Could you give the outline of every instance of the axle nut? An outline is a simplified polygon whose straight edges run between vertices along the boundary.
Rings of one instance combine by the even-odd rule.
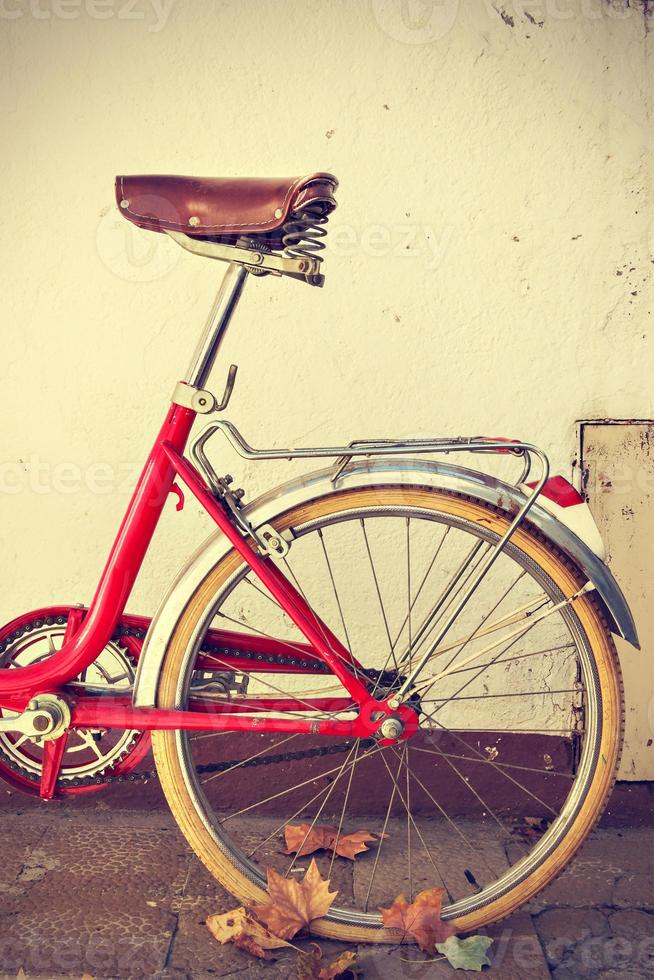
[[[404,731],[404,725],[399,717],[389,717],[384,721],[380,727],[380,733],[384,738],[393,739],[398,739]]]

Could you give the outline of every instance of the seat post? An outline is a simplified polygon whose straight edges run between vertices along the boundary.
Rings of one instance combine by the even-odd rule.
[[[194,354],[185,379],[186,383],[200,389],[204,388],[218,353],[223,338],[239,300],[248,273],[242,265],[235,263],[230,263],[219,288],[217,295]]]

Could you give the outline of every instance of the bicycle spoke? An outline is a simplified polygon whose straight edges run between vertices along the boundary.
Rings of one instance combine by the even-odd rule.
[[[511,698],[531,696],[540,696],[553,695],[565,693],[581,693],[580,689],[574,688],[568,688],[564,689],[547,689],[540,691],[514,692],[502,693],[485,693],[477,695],[470,695],[461,697],[453,696],[446,698],[432,698],[426,699],[421,697],[421,704],[426,703],[437,704],[435,703],[447,704],[461,701],[490,699],[501,698]]]
[[[408,659],[410,655],[415,653],[424,645],[467,584],[492,549],[492,545],[480,540],[471,549],[451,577],[445,588],[417,631],[415,637],[412,651],[406,649],[399,659],[399,664],[403,665]]]
[[[279,792],[269,796],[237,811],[224,818],[219,823],[223,823],[249,811],[297,790],[308,784],[338,771],[340,767],[337,766],[311,777]],[[365,754],[358,760],[360,762],[382,751],[384,747],[376,747]]]
[[[411,775],[414,780],[432,802],[438,811],[476,857],[480,858],[490,872],[493,877],[497,875],[497,869],[493,868],[486,859],[479,853],[479,849],[472,843],[446,811],[443,806],[439,803],[416,774],[412,771]]]
[[[550,770],[507,763],[503,763],[493,760],[496,766],[540,774],[548,776],[556,776],[565,778],[570,780],[574,780],[574,774],[562,772],[554,769]],[[462,755],[429,749],[413,745],[414,751],[420,752],[428,754],[441,755],[448,758],[484,765],[490,764],[490,758],[477,758],[465,755]]]
[[[546,803],[521,783],[494,763],[494,761],[486,758],[486,761],[503,776],[519,788],[526,794],[548,810],[555,817],[557,816],[556,812]],[[428,712],[425,712],[428,718],[444,731],[454,736],[454,738],[481,758],[484,758],[481,753],[454,732],[443,725]]]
[[[411,590],[411,558],[410,535],[410,518],[406,518],[406,554],[407,576],[407,609],[406,620],[408,627],[409,668],[410,673],[412,664],[412,652],[413,642],[411,613],[412,613]]]
[[[382,848],[387,835],[387,829],[392,808],[396,793],[396,784],[393,780],[393,788],[386,811],[385,817],[380,837],[369,883],[364,902],[364,911],[368,912],[368,907],[370,896],[381,855]],[[400,759],[397,771],[398,778],[402,764]]]
[[[520,632],[518,632],[513,639],[495,655],[490,662],[492,664],[499,662],[507,662],[502,660],[504,654],[514,647],[516,643],[529,633],[538,624],[537,620]],[[464,690],[468,687],[484,673],[485,669],[476,664],[477,672],[460,686],[436,711],[442,710],[446,705],[456,698]],[[506,637],[500,639],[498,643],[503,643]],[[441,674],[436,676],[441,678],[445,675]],[[477,659],[473,656],[470,660]],[[430,688],[426,688],[427,694]],[[492,646],[486,649],[492,649]]]
[[[483,649],[472,654],[461,662],[460,666],[469,664],[488,653],[509,639],[512,642],[499,653],[496,658],[498,658],[539,623],[540,619],[532,618],[527,625],[516,630],[508,636],[504,636],[499,638]],[[435,674],[430,678],[424,679],[416,685],[416,689],[428,691],[436,682],[450,675],[450,670],[444,669]],[[471,683],[478,675],[474,676],[461,689]],[[438,656],[438,649],[431,655]]]
[[[350,770],[348,782],[340,815],[336,836],[333,847],[328,876],[330,879],[332,872],[337,850],[341,835],[345,814],[350,793],[354,774],[358,757],[359,744],[358,740],[355,744],[355,755],[354,764]]]
[[[284,830],[285,826],[297,818],[314,802],[321,796],[329,791],[331,783],[327,787],[323,787],[314,794],[309,800],[305,800],[299,808],[290,817],[285,817],[281,823],[251,851],[246,855],[250,858],[277,834]],[[351,768],[351,773],[354,767]]]
[[[291,872],[300,853],[332,794],[339,780],[346,769],[354,752],[355,747],[359,743],[355,743],[340,768],[334,780],[330,783],[328,791],[306,832],[299,847],[296,852],[284,876],[287,877]],[[350,776],[353,771],[356,764],[354,761],[350,768]]]
[[[300,697],[296,692],[291,695],[299,704],[304,705],[306,709],[314,713],[316,719],[328,720],[336,714],[343,713],[348,708],[342,708],[337,712],[331,714],[317,711],[310,702]],[[257,682],[263,685],[278,694],[283,695],[286,699],[290,693],[268,681],[263,679],[258,672],[256,675]],[[214,663],[223,666],[228,669],[232,669],[226,661],[220,659],[214,654],[203,654],[203,659],[209,659]],[[255,711],[270,712],[270,707],[259,707],[248,705],[249,710]],[[238,705],[238,700],[231,702],[221,702],[228,704],[230,703]],[[357,706],[353,703],[353,707]]]
[[[385,631],[389,647],[389,654],[386,663],[388,664],[392,660],[396,670],[397,665],[387,617],[382,597],[376,570],[372,555],[364,520],[363,517],[360,521],[360,525],[362,529],[366,550],[378,600]]]
[[[409,870],[409,901],[413,902],[413,885],[412,874],[411,851],[411,823],[409,819],[410,809],[410,794],[409,771],[409,745],[405,742],[404,751],[404,763],[406,774],[406,785],[405,789],[407,802],[407,850]]]
[[[350,654],[352,654],[352,648],[339,595],[336,586],[335,579],[323,534],[321,529],[318,529],[318,535],[323,553],[332,587],[346,641],[346,646]],[[358,677],[356,664],[353,663],[355,674]]]
[[[449,891],[441,873],[436,864],[431,853],[424,840],[423,836],[412,815],[408,805],[404,798],[397,782],[386,760],[382,755],[382,761],[401,801],[407,814],[407,819],[414,828],[419,839],[426,853],[428,858],[444,889],[449,895]],[[400,768],[403,764],[404,758],[400,756]],[[393,754],[398,755],[392,746],[393,750]]]
[[[500,728],[484,726],[484,734],[523,734],[546,735],[562,734],[569,736],[574,736],[586,733],[586,730],[581,728],[549,728],[545,730],[533,728]],[[445,730],[453,734],[458,731],[468,731],[471,729],[465,729],[447,728]],[[434,723],[443,728],[443,726],[434,719]],[[431,728],[427,728],[424,730],[431,730]],[[427,716],[427,712],[422,712]]]
[[[523,570],[495,604],[491,608],[487,614],[482,619],[476,628],[469,635],[456,651],[443,669],[447,670],[474,638],[478,636],[487,622],[491,615],[495,612],[526,574],[527,573]]]
[[[270,753],[272,749],[275,749],[284,744],[298,737],[299,733],[294,733],[277,742],[272,746],[268,746],[260,751],[250,756],[246,759],[240,761],[227,769],[211,774],[205,779],[200,781],[203,785],[217,778],[225,775],[247,764],[257,758],[266,753]]]
[[[221,610],[216,615],[227,621],[232,623],[239,627],[239,631],[243,631],[243,627],[264,638],[269,639],[297,653],[304,654],[305,651],[300,641],[293,642],[279,638],[273,634],[253,626],[246,621],[242,621],[231,616]],[[270,596],[272,602],[283,612],[282,607]],[[213,656],[213,654],[208,654],[202,651],[202,656]],[[250,585],[249,580],[245,579]]]
[[[410,609],[412,611],[421,595],[430,573],[439,555],[445,541],[451,529],[450,525],[447,525],[443,534],[430,561],[426,571],[422,579],[412,603]],[[408,617],[406,616],[392,645],[394,650],[406,625]]]
[[[325,644],[334,656],[339,656],[346,662],[350,663],[339,654],[337,654],[327,636],[324,625],[313,611],[303,588],[300,583],[298,578],[291,566],[287,557],[283,557],[283,561],[285,566],[296,587],[312,615],[313,620],[319,631]],[[348,651],[351,656],[351,650],[346,630],[345,629],[346,639],[346,643]],[[356,665],[352,664],[354,668],[356,674]]]
[[[541,657],[558,652],[562,650],[568,650],[576,648],[574,642],[521,654],[508,658],[501,659],[497,658],[486,663],[467,666],[450,671],[449,676],[476,670],[478,668],[488,668],[497,664],[502,665],[537,656]]]
[[[250,579],[248,574],[244,576],[244,581],[271,603],[281,612],[283,616],[288,618],[287,612],[276,598],[265,589],[260,586],[254,581]],[[298,579],[287,558],[284,557],[283,562],[298,591],[301,595],[307,606],[311,608],[304,591]],[[322,636],[323,640],[332,653],[336,654],[328,640],[322,623],[314,615],[313,619]]]
[[[223,731],[219,731],[197,734],[191,734],[187,735],[188,741],[192,742],[205,740],[209,738],[220,737],[218,736],[234,735],[234,731],[225,730]]]
[[[499,827],[503,834],[507,833],[505,826],[493,810],[470,783],[461,773],[457,766],[452,762],[450,758],[445,756],[438,749],[434,749],[437,755],[445,759],[446,762],[456,774],[465,787],[472,793],[481,805],[483,810],[489,814]]]
[[[513,640],[523,636],[547,617],[570,605],[588,590],[588,585],[581,588],[571,596],[559,602],[541,606],[532,615],[526,614],[523,618],[529,624],[518,628],[507,636],[500,638],[490,645],[466,658],[459,666],[464,666],[482,656],[499,645],[507,639]],[[450,671],[446,669],[416,685],[416,689],[432,686],[435,682],[449,675]],[[439,656],[442,651],[436,645],[426,661],[434,657]]]
[[[470,551],[450,580],[427,616],[419,627],[415,637],[412,636],[408,645],[398,660],[395,656],[395,644],[390,648],[396,671],[403,667],[407,661],[411,661],[412,656],[427,639],[470,577],[483,559],[490,545],[486,550],[477,560],[476,564],[471,564],[477,556],[483,545],[481,541],[471,547]],[[382,668],[382,672],[389,668],[391,661],[391,654],[386,659]],[[406,616],[396,640],[396,644],[408,620]],[[378,681],[373,689],[373,695],[378,687]],[[440,550],[440,544],[432,563]],[[461,579],[465,573],[465,578]]]
[[[470,641],[472,638],[479,639],[502,630],[515,623],[525,621],[537,611],[534,606],[542,609],[545,605],[542,598],[538,596],[483,628],[477,627],[474,637],[470,635],[465,638],[458,638],[445,644],[440,644],[434,648],[426,662],[438,658]],[[457,667],[447,670],[448,675],[460,672],[461,668]],[[550,606],[547,610],[547,614],[557,611],[560,607]],[[497,642],[501,642],[507,637],[503,637]],[[475,658],[482,654],[476,653]],[[541,617],[534,622],[540,622]],[[488,646],[487,650],[493,648]]]

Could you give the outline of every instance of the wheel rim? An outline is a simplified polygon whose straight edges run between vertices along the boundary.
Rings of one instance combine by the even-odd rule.
[[[581,670],[583,697],[584,737],[576,768],[576,777],[559,816],[551,824],[538,843],[531,847],[528,854],[511,866],[510,871],[482,888],[482,892],[452,899],[444,908],[443,918],[457,918],[485,905],[513,888],[528,876],[558,847],[582,806],[593,776],[601,739],[601,694],[591,649],[576,615],[569,607],[555,616],[564,622],[567,633],[574,638],[576,663]],[[261,888],[265,885],[263,870],[249,858],[244,850],[237,847],[210,815],[212,806],[195,774],[196,759],[188,736],[179,732],[176,737],[189,794],[206,827],[237,869]],[[492,531],[448,514],[416,508],[366,507],[295,526],[294,530],[300,540],[319,529],[364,519],[381,518],[424,520],[490,541],[497,538]],[[507,553],[548,595],[553,603],[564,598],[550,578],[526,555],[511,546]],[[204,611],[196,631],[196,646],[218,607],[223,608],[245,579],[238,570],[223,585],[214,603]],[[350,907],[330,911],[329,918],[370,927],[379,926],[379,916]],[[190,668],[181,672],[176,701],[182,706],[188,694],[191,673]],[[496,771],[501,772],[502,762],[490,761]],[[521,768],[508,762],[508,767],[516,772]],[[192,662],[194,652],[190,651],[186,662]],[[554,778],[547,770],[542,771],[550,780]],[[336,623],[327,621],[336,633]],[[386,900],[392,900],[393,895],[385,895]]]

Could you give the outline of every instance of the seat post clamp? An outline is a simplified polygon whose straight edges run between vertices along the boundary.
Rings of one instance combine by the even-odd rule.
[[[218,405],[215,396],[207,390],[199,388],[181,381],[176,384],[171,400],[175,404],[191,410],[199,414],[208,414],[214,411]]]

